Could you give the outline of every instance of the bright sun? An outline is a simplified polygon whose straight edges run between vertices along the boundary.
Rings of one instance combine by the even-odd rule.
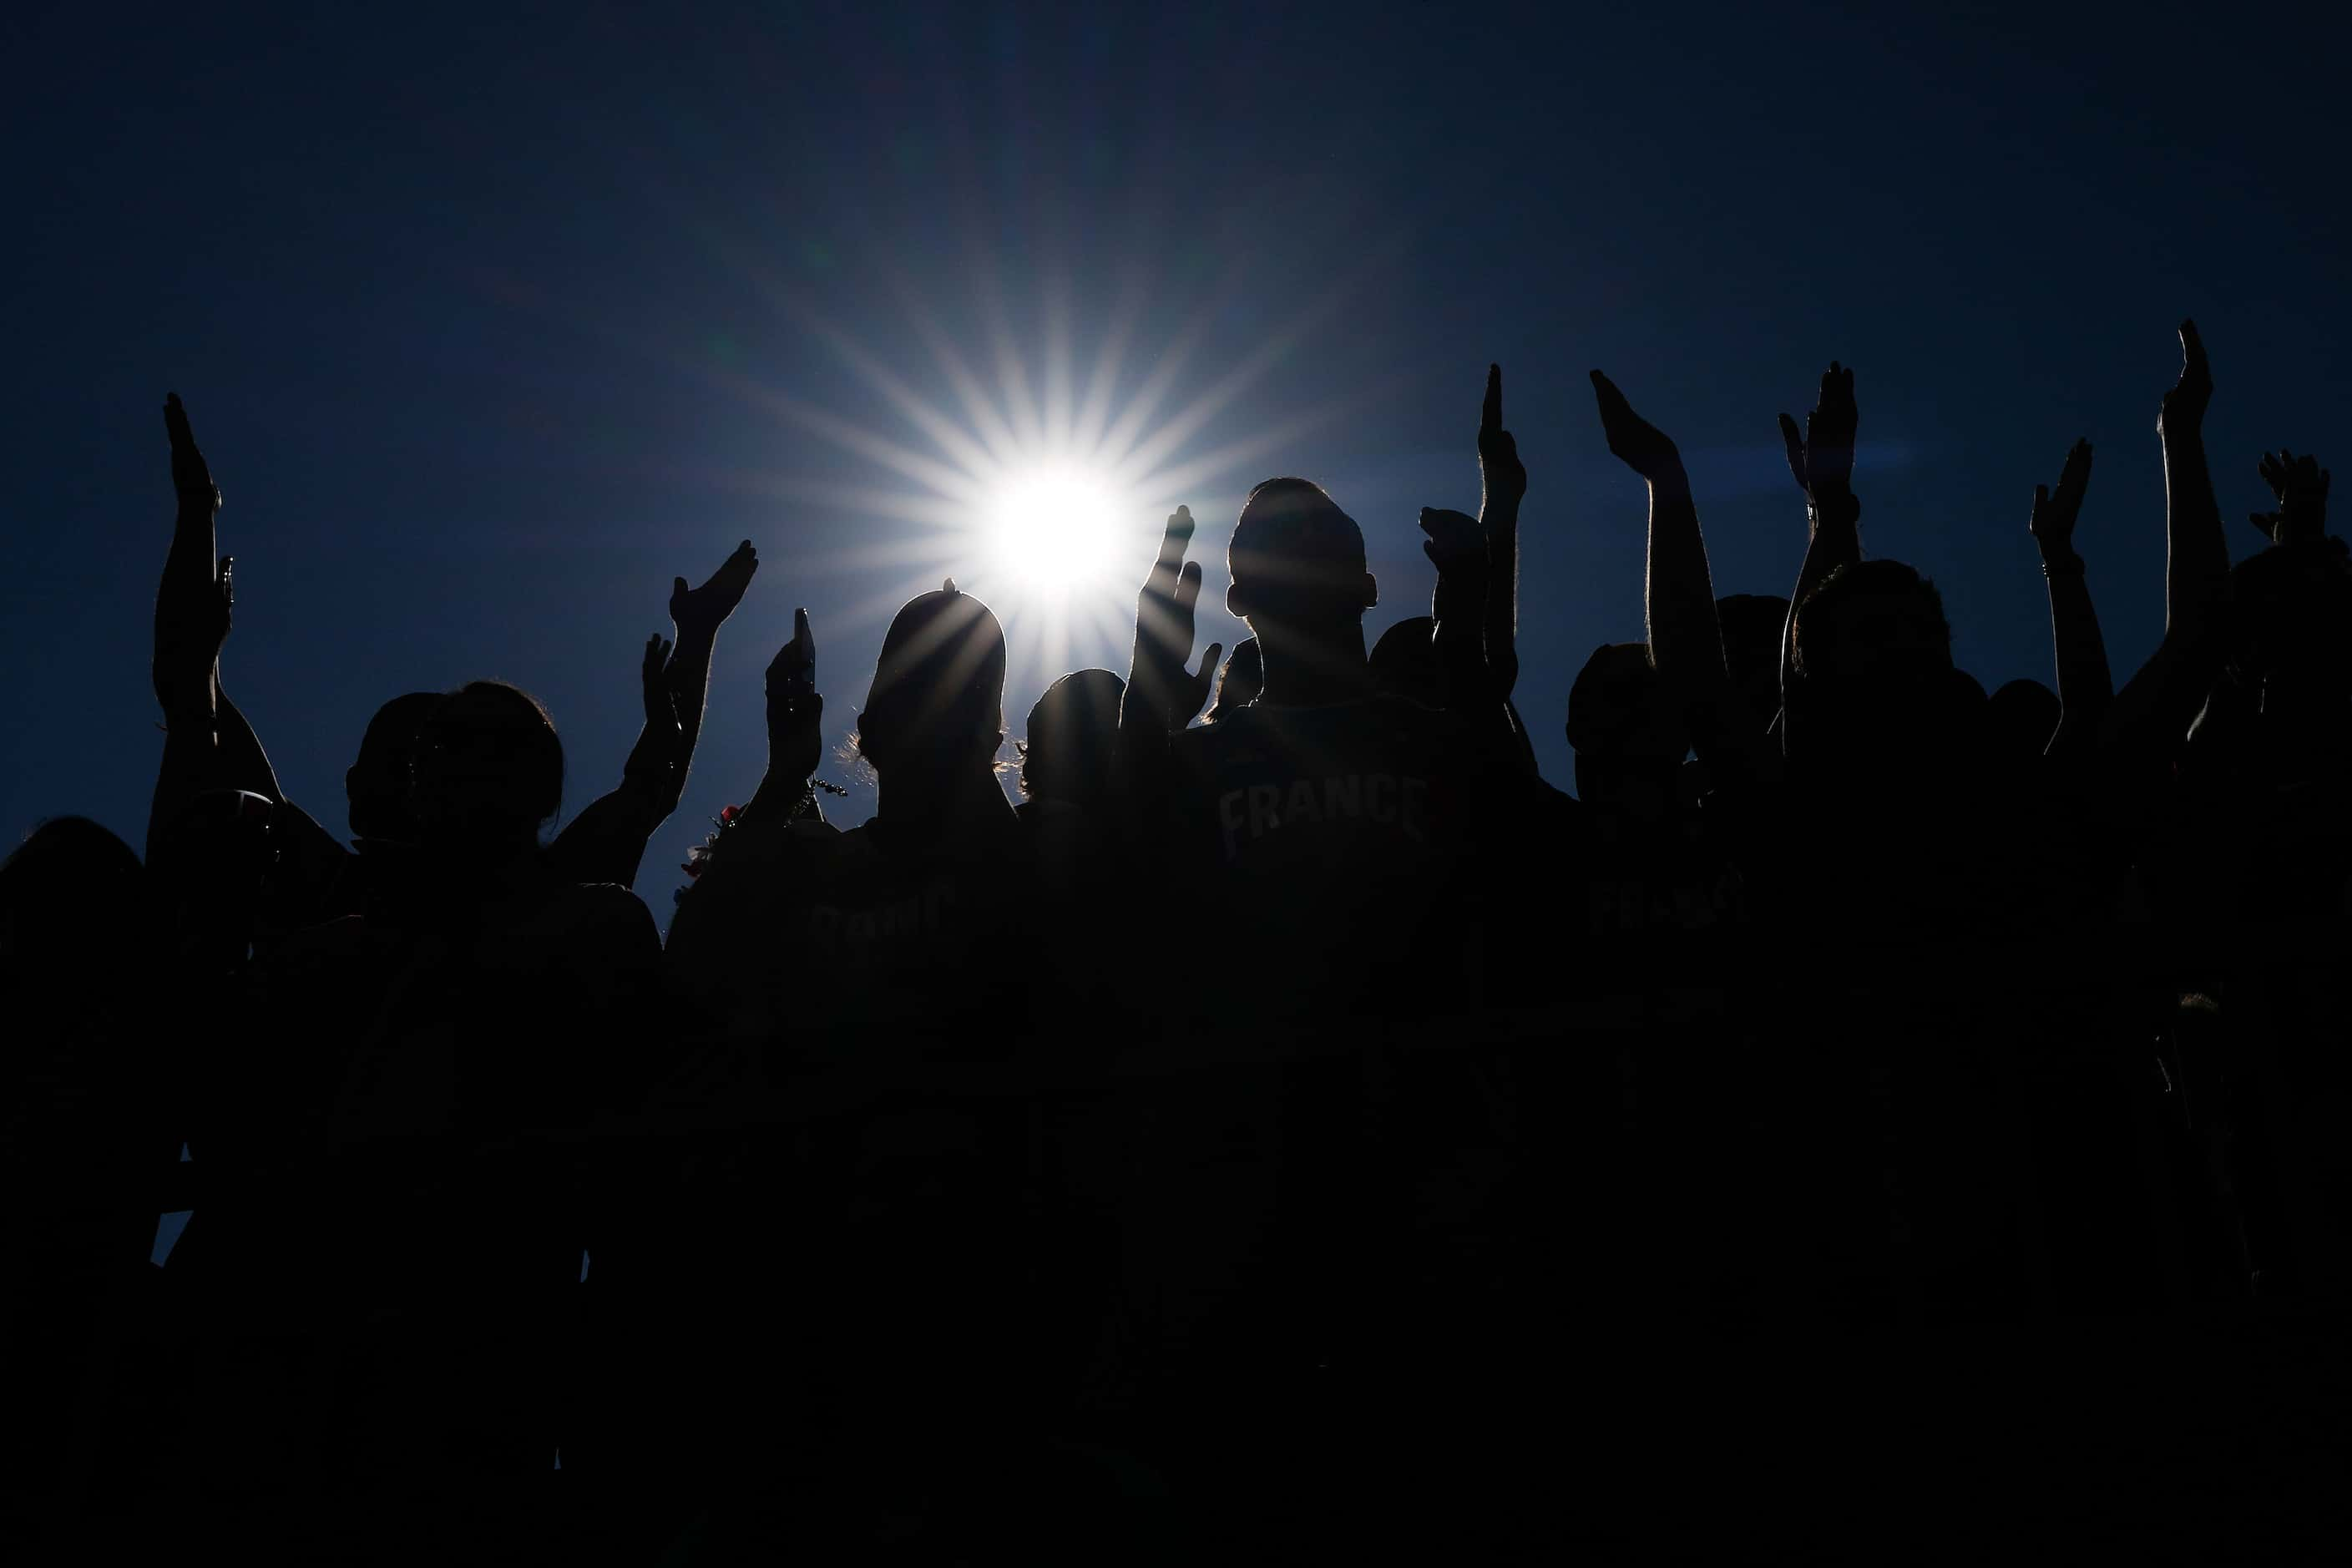
[[[1007,475],[996,488],[986,514],[989,550],[1007,573],[1031,588],[1065,591],[1097,578],[1110,565],[1119,520],[1118,498],[1109,483],[1076,467],[1055,466],[1024,469]]]

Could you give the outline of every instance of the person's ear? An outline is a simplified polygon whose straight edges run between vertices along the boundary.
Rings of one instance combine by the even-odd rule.
[[[1376,607],[1379,602],[1377,582],[1373,574],[1368,572],[1362,576],[1360,605],[1365,609]]]
[[[1227,612],[1236,618],[1246,620],[1250,614],[1248,602],[1238,581],[1230,581],[1225,598]]]

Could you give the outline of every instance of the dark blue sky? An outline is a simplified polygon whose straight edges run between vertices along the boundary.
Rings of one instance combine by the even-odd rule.
[[[1122,321],[1113,411],[1160,387],[1145,435],[1197,408],[1171,463],[1228,455],[1174,492],[1202,517],[1213,600],[1234,500],[1252,480],[1286,469],[1322,479],[1366,525],[1384,593],[1369,629],[1427,607],[1415,509],[1475,503],[1472,437],[1484,364],[1499,359],[1528,468],[1520,700],[1554,781],[1570,779],[1560,726],[1569,680],[1594,644],[1641,636],[1642,492],[1603,449],[1584,372],[1604,366],[1691,460],[1719,591],[1786,592],[1804,531],[1773,431],[1833,356],[1859,367],[1866,547],[1917,564],[1944,585],[1963,664],[1990,686],[2052,665],[2026,505],[2079,434],[2099,447],[2080,539],[2120,680],[2161,629],[2162,494],[2153,423],[2183,313],[2199,318],[2214,359],[2213,465],[2240,554],[2264,445],[2347,459],[2344,27],[2283,8],[2143,5],[2109,19],[2021,5],[1929,20],[1895,7],[1333,8],[1204,5],[1151,9],[774,5],[667,16],[611,6],[317,9],[299,20],[69,7],[8,18],[5,457],[7,701],[0,824],[83,811],[138,842],[160,742],[146,679],[152,596],[172,516],[160,401],[182,392],[229,500],[220,522],[241,595],[226,669],[293,796],[341,831],[341,778],[369,713],[390,694],[493,674],[538,692],[566,738],[573,810],[614,781],[638,721],[634,667],[677,572],[700,579],[740,537],[758,542],[763,570],[722,641],[696,778],[639,883],[661,918],[700,822],[760,775],[760,674],[799,603],[813,609],[835,731],[853,721],[888,610],[931,564],[899,547],[938,535],[887,499],[918,490],[853,433],[948,460],[880,384],[883,374],[950,414],[961,408],[931,344],[952,343],[992,388],[1003,342],[1042,398],[1061,359],[1082,387]],[[1107,618],[1126,621],[1157,515],[1140,518]],[[1014,649],[1013,730],[1049,673],[1043,649]],[[1124,665],[1124,634],[1079,642],[1067,663]]]

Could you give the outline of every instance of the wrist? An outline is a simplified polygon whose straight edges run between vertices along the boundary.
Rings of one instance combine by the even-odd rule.
[[[2069,548],[2046,549],[2042,554],[2042,568],[2046,577],[2082,576],[2084,573],[2084,563],[2082,558]]]
[[[1859,500],[1851,489],[1837,484],[1822,484],[1808,493],[1809,525],[1815,531],[1823,526],[1846,528],[1857,523],[1861,508]]]

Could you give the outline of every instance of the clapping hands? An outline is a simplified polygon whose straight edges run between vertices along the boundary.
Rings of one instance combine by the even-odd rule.
[[[2258,466],[2261,476],[2279,502],[2276,511],[2250,514],[2250,520],[2275,544],[2311,542],[2325,537],[2326,508],[2331,475],[2310,454],[2297,455],[2283,447],[2279,452],[2264,454]]]
[[[668,612],[682,636],[691,630],[715,631],[738,607],[759,564],[755,550],[749,540],[742,542],[704,584],[690,590],[684,577],[676,577]]]
[[[1826,493],[1850,490],[1858,423],[1853,371],[1833,361],[1822,376],[1816,405],[1806,418],[1801,436],[1795,420],[1784,413],[1779,419],[1789,465],[1797,483],[1817,505]]]

